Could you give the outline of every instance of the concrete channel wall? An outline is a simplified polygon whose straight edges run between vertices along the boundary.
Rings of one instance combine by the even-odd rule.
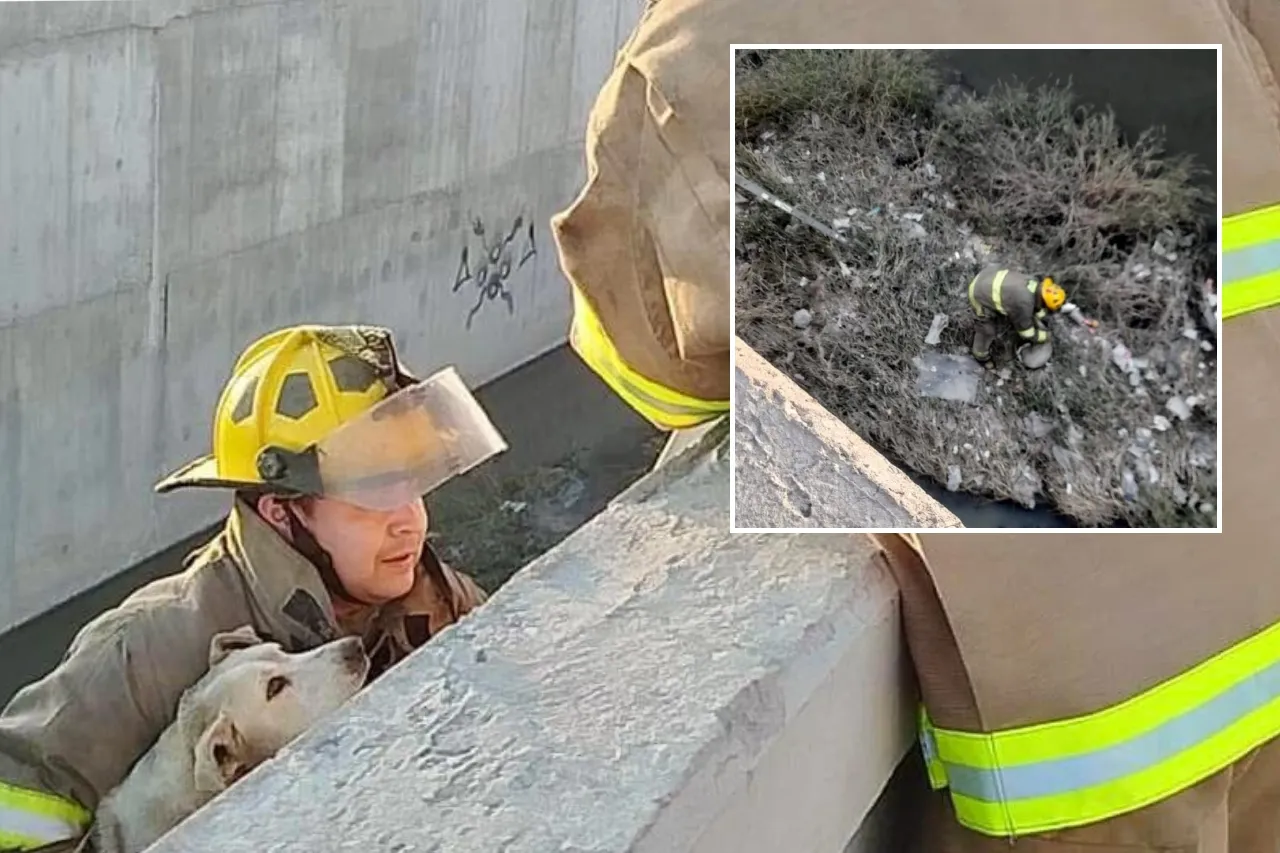
[[[736,338],[734,367],[735,494],[734,523],[737,528],[759,529],[802,528],[962,528],[960,520],[789,378],[740,340]]]
[[[212,408],[236,354],[253,338],[273,327],[302,321],[382,323],[401,336],[405,359],[423,373],[452,362],[473,385],[487,382],[564,342],[570,307],[545,224],[580,188],[585,114],[641,8],[638,0],[156,0],[152,2],[0,3],[0,632],[29,619],[211,523],[226,504],[222,496],[152,496],[154,479],[209,447]]]
[[[912,809],[883,806],[927,790],[918,777],[891,799],[889,782],[912,744],[912,694],[901,646],[897,589],[867,537],[837,534],[730,534],[726,501],[730,463],[711,435],[633,486],[604,511],[500,588],[487,605],[444,633],[153,846],[152,853],[353,850],[545,853],[552,850],[603,853],[869,853],[901,849]]]

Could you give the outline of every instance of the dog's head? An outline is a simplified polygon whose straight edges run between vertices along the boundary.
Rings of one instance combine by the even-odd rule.
[[[194,768],[197,790],[219,792],[274,754],[325,715],[337,708],[361,688],[369,670],[369,661],[358,638],[344,638],[303,653],[287,653],[277,643],[263,641],[248,626],[213,637],[210,648],[209,671],[183,698],[178,717],[201,721],[195,724]]]

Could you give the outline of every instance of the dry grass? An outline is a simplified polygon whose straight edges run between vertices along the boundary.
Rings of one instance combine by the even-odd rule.
[[[631,447],[575,452],[557,462],[503,477],[496,477],[481,467],[445,485],[430,501],[432,537],[443,559],[472,576],[486,590],[493,593],[523,566],[542,555],[603,509],[618,494],[649,471],[662,448],[666,434],[652,434]]]
[[[1198,508],[1216,503],[1216,351],[1187,333],[1212,342],[1214,332],[1202,320],[1203,281],[1215,267],[1211,196],[1201,189],[1190,161],[1164,156],[1157,131],[1126,143],[1110,114],[1078,111],[1065,89],[1000,88],[981,99],[946,81],[925,51],[762,51],[763,64],[738,60],[737,117],[739,170],[822,220],[849,219],[844,247],[763,204],[738,204],[737,328],[740,335],[862,435],[918,470],[945,482],[959,468],[962,490],[1028,505],[1044,501],[1083,525],[1214,526],[1214,515]],[[1008,345],[996,358],[1009,367],[989,376],[975,406],[916,396],[914,358],[931,349],[923,342],[935,312],[949,315],[939,351],[966,354],[974,328],[963,289],[985,260],[1032,272],[1048,271],[1067,286],[1071,299],[1101,324],[1097,335],[1057,318],[1054,361],[1036,373],[1015,366]],[[1118,343],[1149,363],[1137,387],[1111,360]],[[1189,420],[1179,421],[1164,406],[1175,396],[1202,400]],[[812,311],[813,324],[798,330],[791,319],[801,307]],[[1152,253],[1156,241],[1176,252],[1172,260]],[[1157,415],[1174,423],[1164,432]],[[921,213],[918,225],[901,216]]]

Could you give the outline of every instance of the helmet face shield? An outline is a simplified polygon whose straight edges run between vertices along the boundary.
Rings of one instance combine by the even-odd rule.
[[[356,418],[343,424],[314,446],[319,495],[375,510],[390,510],[415,500],[509,447],[453,368],[448,368],[419,383],[396,391]]]

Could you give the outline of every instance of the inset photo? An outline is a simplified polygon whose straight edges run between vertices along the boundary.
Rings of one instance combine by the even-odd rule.
[[[735,292],[733,530],[816,529],[863,530],[984,528],[1219,529],[1219,206],[1220,48],[1216,45],[906,49],[734,45]]]

